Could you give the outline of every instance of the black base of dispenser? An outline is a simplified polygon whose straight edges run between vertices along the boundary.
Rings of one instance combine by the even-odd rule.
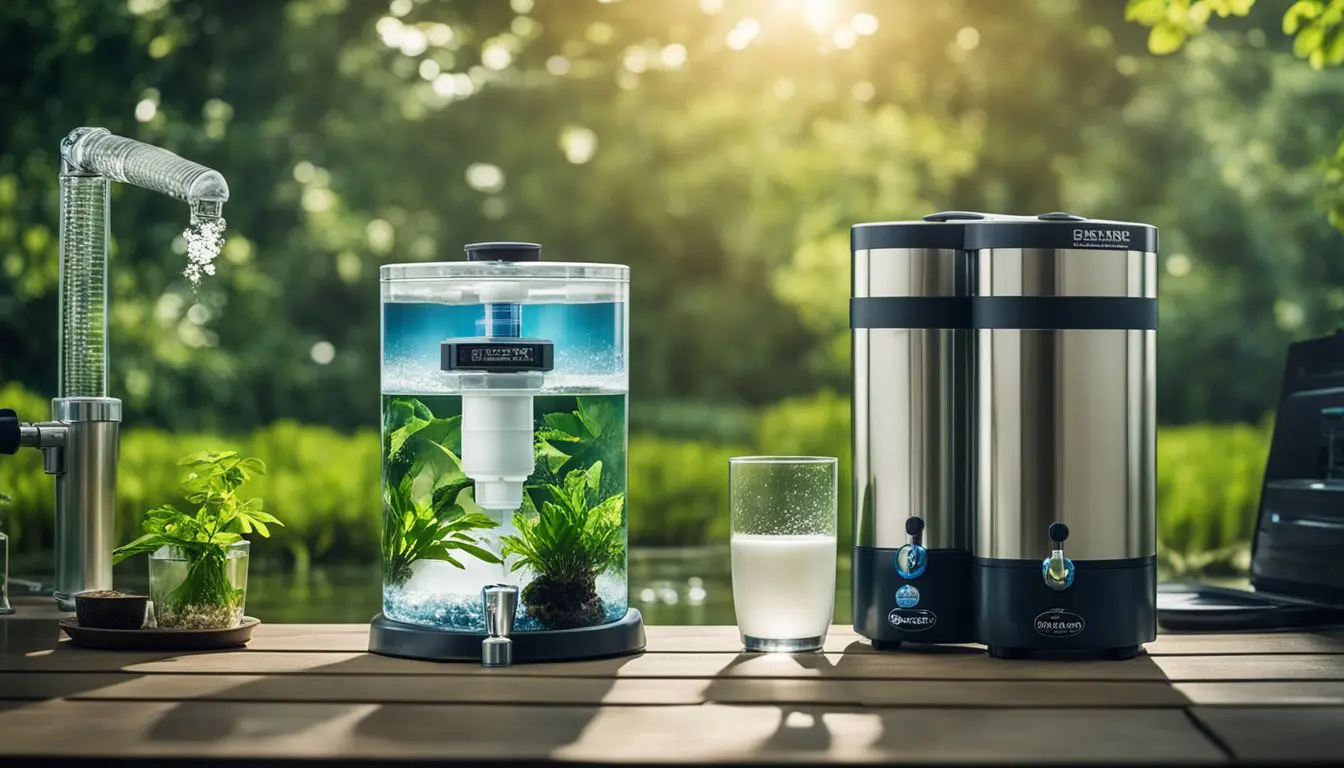
[[[1020,658],[1036,652],[1058,652],[1124,659],[1139,655],[1143,644],[1157,639],[1156,602],[1157,580],[1156,557],[1116,560],[1074,561],[1076,575],[1071,586],[1061,592],[1050,589],[1043,581],[1040,561],[974,558],[978,641],[988,646],[990,655],[996,658]]]
[[[895,650],[904,642],[947,644],[969,643],[974,641],[971,565],[971,553],[966,550],[928,550],[927,566],[923,574],[914,579],[904,579],[896,571],[896,549],[855,547],[853,551],[853,606],[854,628],[857,633],[870,639],[877,650]],[[897,591],[908,585],[915,591],[904,596],[904,605],[898,604]]]
[[[514,664],[569,661],[629,655],[641,652],[645,649],[645,635],[640,612],[632,607],[621,620],[611,624],[563,630],[522,632],[512,635]],[[433,661],[480,661],[482,643],[486,634],[451,631],[394,621],[380,614],[371,621],[369,652],[381,655]]]

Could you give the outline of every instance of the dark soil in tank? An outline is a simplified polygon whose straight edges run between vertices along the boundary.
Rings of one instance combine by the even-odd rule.
[[[593,626],[602,622],[604,613],[596,592],[595,579],[591,577],[572,581],[558,581],[546,576],[539,576],[523,589],[521,597],[529,615],[548,629],[564,629]]]

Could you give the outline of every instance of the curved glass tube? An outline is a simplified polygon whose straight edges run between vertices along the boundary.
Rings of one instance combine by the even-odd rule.
[[[60,276],[59,397],[107,397],[107,267],[109,182],[114,181],[133,184],[189,203],[192,224],[212,224],[222,230],[222,206],[229,196],[228,186],[220,173],[155,146],[111,134],[106,129],[83,127],[71,132],[62,142]]]

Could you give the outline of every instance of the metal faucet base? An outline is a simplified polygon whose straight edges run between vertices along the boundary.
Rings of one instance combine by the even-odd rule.
[[[511,635],[513,664],[569,661],[631,655],[642,652],[645,647],[645,634],[640,611],[630,608],[622,619],[607,625],[562,630],[519,632]],[[473,633],[438,629],[395,621],[380,614],[371,621],[369,652],[381,655],[435,661],[455,661],[481,663],[483,643],[487,636],[484,632]]]
[[[122,413],[122,402],[114,397],[60,398],[53,400],[53,416],[66,430],[64,445],[47,469],[56,477],[56,559],[57,563],[55,596],[58,607],[66,611],[74,611],[73,595],[82,591],[112,589],[112,552],[115,547],[115,503],[120,424]],[[48,451],[48,459],[52,459],[53,451]]]

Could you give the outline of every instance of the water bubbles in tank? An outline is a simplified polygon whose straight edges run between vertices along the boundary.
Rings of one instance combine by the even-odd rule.
[[[219,255],[224,242],[223,234],[226,227],[226,220],[222,218],[204,218],[189,226],[183,233],[183,237],[186,242],[188,263],[182,274],[194,287],[198,286],[202,275],[215,275],[214,261]]]

